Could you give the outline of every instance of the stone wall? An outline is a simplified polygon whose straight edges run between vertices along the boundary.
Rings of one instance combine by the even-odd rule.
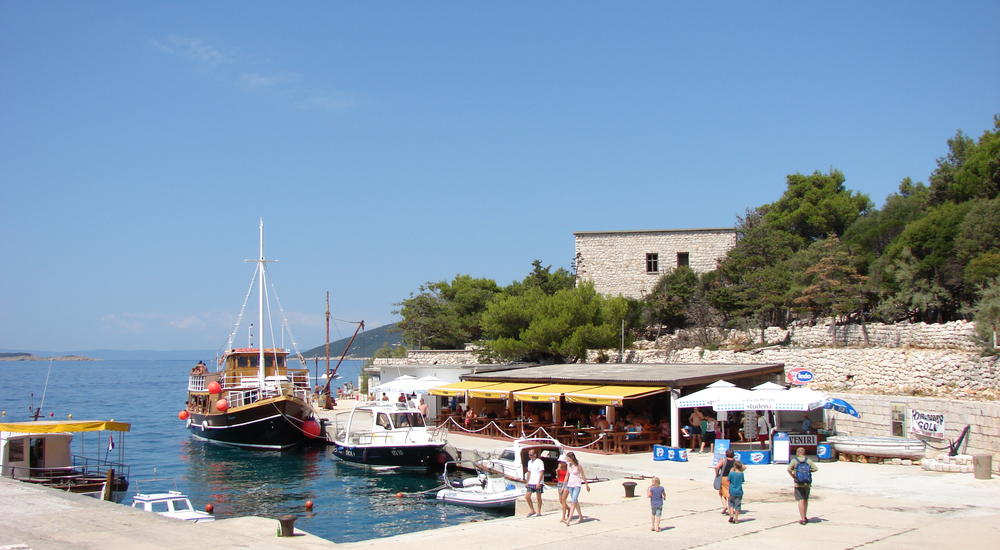
[[[928,445],[924,456],[933,457],[948,453],[945,449],[951,441],[957,440],[965,426],[970,426],[967,444],[959,450],[969,455],[982,454],[992,454],[992,471],[1000,473],[1000,402],[971,401],[895,395],[878,395],[851,393],[830,393],[831,397],[838,397],[852,404],[861,415],[860,419],[844,414],[835,413],[836,429],[840,432],[855,436],[867,436],[886,437],[892,436],[892,414],[893,404],[902,404],[905,411],[904,432],[908,437],[925,440]],[[940,440],[909,435],[909,409],[916,409],[924,412],[945,414],[945,438]]]
[[[731,228],[713,229],[587,232],[575,232],[575,264],[579,281],[591,280],[599,293],[612,296],[620,295],[632,298],[639,298],[650,291],[661,276],[677,267],[678,253],[688,253],[689,268],[699,273],[715,270],[717,262],[736,244],[736,230]],[[658,254],[658,271],[647,272],[646,257],[650,253]]]
[[[372,365],[376,367],[384,366],[407,365],[463,365],[480,364],[476,352],[470,349],[463,350],[409,350],[405,358],[375,358]]]
[[[1000,357],[981,357],[976,353],[957,350],[934,350],[895,348],[795,348],[775,346],[747,351],[717,350],[705,350],[701,348],[626,350],[625,361],[633,363],[711,363],[734,364],[759,363],[785,363],[786,370],[802,366],[816,376],[810,386],[820,390],[953,397],[967,399],[1000,399]],[[588,354],[587,362],[595,362],[602,352],[610,362],[618,361],[618,350],[590,350]]]

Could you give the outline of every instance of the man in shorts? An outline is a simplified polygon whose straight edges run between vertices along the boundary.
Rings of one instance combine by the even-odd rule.
[[[787,470],[794,482],[794,495],[797,502],[800,516],[800,524],[804,525],[808,523],[807,511],[812,479],[811,474],[818,469],[813,461],[807,458],[804,447],[797,447],[796,454],[789,462]]]
[[[540,516],[542,509],[542,494],[544,487],[544,463],[538,456],[538,451],[534,449],[530,449],[528,455],[529,458],[525,474],[526,478],[526,491],[525,496],[529,510],[527,517]],[[532,502],[532,495],[535,494],[537,505],[537,513],[535,507]]]

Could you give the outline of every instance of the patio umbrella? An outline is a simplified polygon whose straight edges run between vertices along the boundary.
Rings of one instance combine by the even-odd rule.
[[[823,404],[824,408],[851,415],[860,419],[860,414],[852,405],[841,399],[834,398],[830,398]]]
[[[717,401],[733,400],[740,399],[753,393],[748,390],[737,387],[733,384],[723,380],[718,380],[704,389],[678,399],[677,404],[678,408],[688,408],[712,406]]]
[[[785,387],[775,383],[771,382],[767,382],[753,387],[752,390],[757,391],[782,391],[786,389]]]

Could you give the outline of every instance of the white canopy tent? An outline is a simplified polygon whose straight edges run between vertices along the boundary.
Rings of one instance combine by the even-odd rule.
[[[717,411],[763,410],[774,411],[808,411],[823,407],[829,397],[825,393],[805,388],[797,388],[786,390],[762,389],[749,392],[742,398],[715,402],[712,407]]]
[[[737,387],[733,384],[724,380],[718,380],[704,389],[685,396],[677,400],[677,408],[686,408],[709,407],[720,401],[733,401],[743,399],[752,394],[752,391]]]

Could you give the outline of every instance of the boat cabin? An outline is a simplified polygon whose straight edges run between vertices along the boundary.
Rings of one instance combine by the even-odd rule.
[[[73,467],[71,452],[72,433],[25,433],[3,432],[2,439],[2,476],[10,478],[24,480],[47,477],[56,472]]]

